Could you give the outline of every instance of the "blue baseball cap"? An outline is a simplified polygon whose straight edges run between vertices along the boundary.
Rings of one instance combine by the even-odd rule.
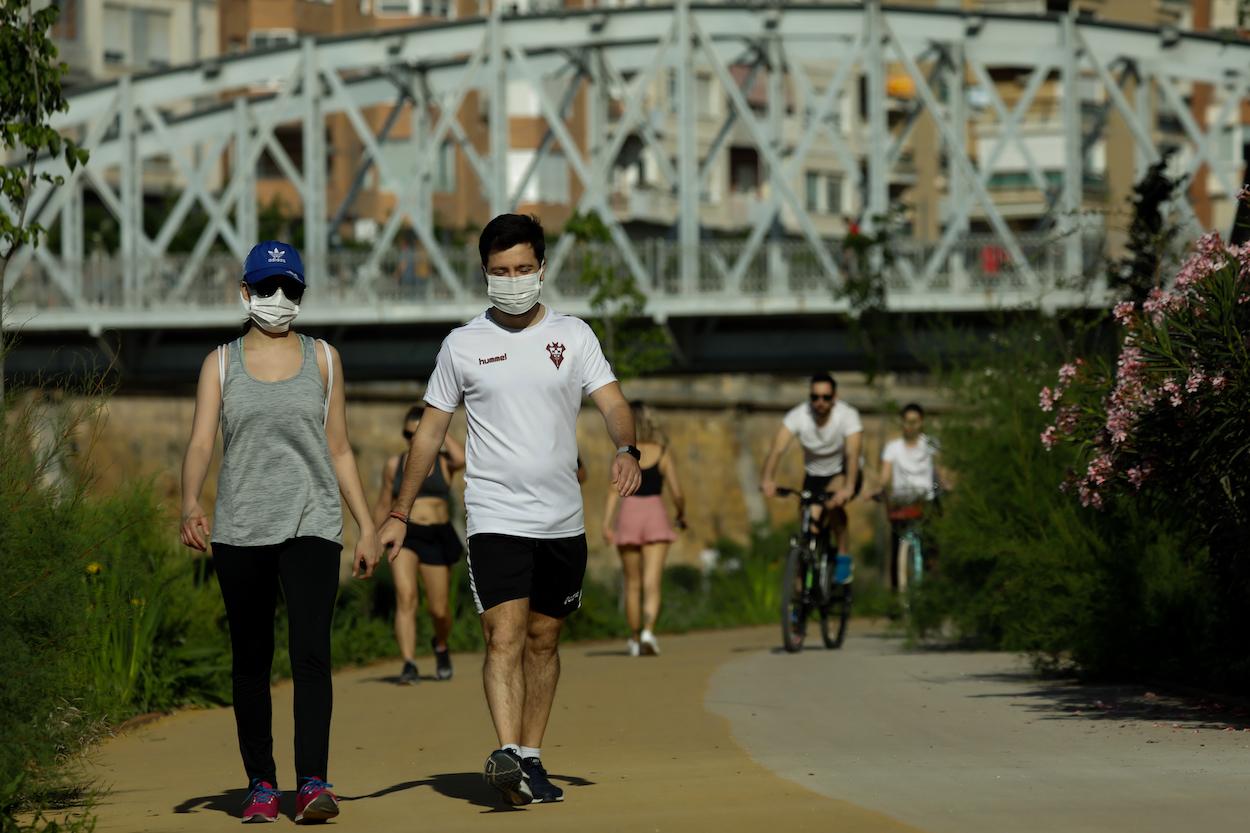
[[[244,263],[244,282],[254,283],[275,275],[283,275],[296,278],[301,284],[305,283],[303,263],[298,252],[292,245],[272,240],[259,243],[252,248]]]

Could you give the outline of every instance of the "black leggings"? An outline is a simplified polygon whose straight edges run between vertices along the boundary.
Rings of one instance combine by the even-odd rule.
[[[341,544],[315,537],[297,537],[276,545],[248,547],[213,543],[213,560],[228,617],[232,648],[232,673],[234,708],[240,750],[249,782],[256,778],[277,785],[272,733],[271,668],[274,651],[275,612],[279,583],[285,597],[289,623],[289,649],[294,685],[295,763],[297,783],[311,777],[327,779],[332,698],[330,630],[338,585]]]

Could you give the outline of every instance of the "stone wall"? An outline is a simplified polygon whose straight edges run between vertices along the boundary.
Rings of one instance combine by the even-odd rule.
[[[719,538],[746,541],[753,522],[782,522],[796,515],[793,500],[765,501],[758,491],[758,472],[785,410],[806,399],[807,387],[804,379],[727,375],[636,381],[626,384],[625,395],[650,402],[669,440],[687,498],[688,528],[671,550],[671,563],[696,563],[700,550]],[[171,537],[175,535],[173,515],[178,506],[180,467],[195,405],[191,394],[162,396],[117,396],[111,399],[90,455],[103,488],[137,476],[150,477],[171,508]],[[349,386],[348,427],[370,503],[378,497],[381,469],[387,456],[404,450],[400,423],[409,404],[419,401],[421,388],[415,385]],[[881,443],[897,434],[896,405],[913,400],[940,411],[932,390],[891,379],[885,383],[884,401],[858,379],[841,376],[840,396],[860,408],[864,418],[867,467],[866,494],[875,487]],[[614,569],[615,557],[599,536],[613,450],[598,412],[588,402],[578,420],[578,445],[589,475],[583,489],[593,570]],[[851,507],[852,527],[857,549],[873,537],[877,506],[862,498]],[[778,483],[798,485],[802,479],[801,456],[796,446],[781,464]],[[220,444],[201,501],[212,514]],[[451,433],[464,440],[465,422],[462,410],[453,419]],[[458,502],[464,485],[459,476],[452,486]],[[349,516],[346,525],[349,546],[356,534]]]

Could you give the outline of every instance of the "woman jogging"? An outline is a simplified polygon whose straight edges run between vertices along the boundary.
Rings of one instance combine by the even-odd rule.
[[[249,783],[243,821],[271,821],[277,818],[280,794],[272,750],[270,681],[277,595],[281,585],[289,622],[289,648],[295,693],[296,823],[324,820],[339,815],[338,801],[327,782],[332,693],[330,666],[330,627],[338,586],[342,531],[341,493],[360,529],[353,560],[353,575],[369,578],[379,558],[379,546],[347,433],[342,365],[333,347],[290,330],[306,287],[299,253],[287,244],[269,240],[254,247],[246,259],[240,293],[250,315],[243,336],[210,352],[200,371],[192,431],[182,468],[182,543],[201,552],[210,546],[231,633],[233,697],[239,746]],[[199,501],[220,423],[224,449],[211,528]]]
[[[434,629],[431,645],[436,659],[436,675],[439,680],[449,680],[453,674],[448,644],[452,623],[449,597],[451,568],[460,558],[464,548],[450,521],[450,483],[454,472],[464,468],[465,456],[463,446],[448,435],[438,459],[423,483],[409,516],[407,533],[399,554],[391,563],[396,593],[395,634],[404,662],[399,680],[406,685],[420,681],[415,661],[418,597],[418,572],[425,589],[427,607]],[[407,452],[388,459],[383,469],[381,489],[374,510],[375,525],[379,527],[386,521],[391,505],[399,492],[407,456]],[[425,409],[415,405],[406,414],[403,431],[404,440],[411,442]]]
[[[631,633],[627,644],[630,656],[659,655],[659,647],[653,631],[660,610],[662,575],[669,546],[677,537],[669,521],[662,494],[666,483],[675,506],[677,527],[684,528],[685,502],[673,459],[649,409],[641,403],[633,402],[631,407],[636,428],[642,479],[636,494],[622,499],[615,490],[609,489],[604,512],[603,535],[605,540],[617,546],[623,565],[626,614]],[[620,512],[614,529],[612,520],[619,502]]]

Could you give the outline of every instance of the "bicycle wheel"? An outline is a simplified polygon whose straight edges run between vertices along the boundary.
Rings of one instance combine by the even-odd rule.
[[[803,557],[803,550],[795,545],[788,552],[782,578],[781,595],[781,625],[784,649],[788,652],[796,652],[801,649],[806,627],[807,613],[802,586],[805,577],[806,567]]]
[[[846,632],[852,605],[853,592],[851,584],[835,585],[831,600],[820,609],[820,625],[823,642],[826,649],[833,650],[842,647]]]

